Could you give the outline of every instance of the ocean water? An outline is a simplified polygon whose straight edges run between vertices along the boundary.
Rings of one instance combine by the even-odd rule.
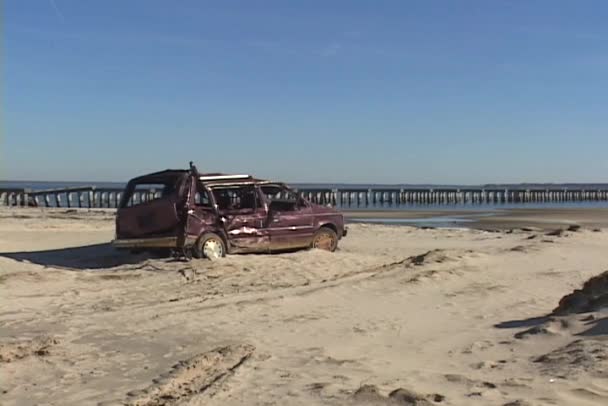
[[[51,189],[59,189],[71,187],[78,187],[95,186],[99,188],[117,188],[121,189],[125,187],[126,183],[122,182],[57,182],[35,181],[4,181],[0,180],[0,189],[7,188],[15,188],[19,189],[23,188],[35,191]]]

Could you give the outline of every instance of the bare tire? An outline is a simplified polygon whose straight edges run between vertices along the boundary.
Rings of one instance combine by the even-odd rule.
[[[206,233],[199,238],[193,249],[193,253],[196,258],[206,258],[212,260],[216,260],[220,258],[225,257],[226,253],[226,246],[222,238],[218,235],[214,233]]]
[[[312,239],[311,248],[323,249],[328,251],[333,252],[337,249],[338,241],[338,237],[335,231],[331,229],[326,227],[322,227],[314,234]]]

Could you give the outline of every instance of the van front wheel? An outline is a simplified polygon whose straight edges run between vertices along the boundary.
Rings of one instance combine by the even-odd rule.
[[[312,248],[321,249],[333,252],[337,249],[338,241],[338,237],[336,232],[330,228],[326,227],[322,227],[314,234],[311,246]]]
[[[226,253],[226,246],[222,238],[218,235],[214,233],[206,233],[199,238],[196,243],[193,250],[193,255],[197,258],[206,258],[210,260],[216,260],[220,258],[225,257]]]

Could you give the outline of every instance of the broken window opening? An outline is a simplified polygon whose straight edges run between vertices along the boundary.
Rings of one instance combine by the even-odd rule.
[[[130,192],[128,199],[122,207],[131,207],[175,196],[177,188],[176,184],[172,182],[168,183],[147,183],[137,184]]]
[[[195,201],[195,205],[201,207],[212,207],[211,201],[208,193],[207,190],[201,188],[200,190],[195,193],[194,199]]]
[[[282,185],[265,185],[260,187],[260,188],[270,203],[270,210],[275,212],[296,211],[301,209],[300,200],[297,193]]]
[[[220,212],[224,211],[232,212],[236,211],[241,213],[246,212],[254,212],[258,207],[262,207],[254,186],[248,186],[246,187],[224,188],[217,188],[212,191],[217,205]]]

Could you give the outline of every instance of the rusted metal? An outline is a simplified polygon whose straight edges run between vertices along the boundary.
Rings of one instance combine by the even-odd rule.
[[[112,244],[117,248],[127,248],[131,249],[146,248],[154,248],[177,247],[177,237],[151,237],[149,238],[139,238],[116,240]],[[194,239],[189,242],[194,243]]]

